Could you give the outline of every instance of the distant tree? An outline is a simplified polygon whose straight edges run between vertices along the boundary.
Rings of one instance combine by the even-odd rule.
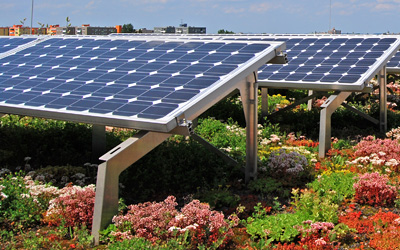
[[[130,23],[128,24],[124,24],[122,27],[122,33],[134,33],[135,31],[132,24]]]
[[[66,20],[66,27],[70,27],[71,25],[70,21],[71,21],[69,17],[67,15]]]
[[[71,33],[71,30],[68,28],[71,27],[71,25],[72,25],[70,21],[71,21],[69,17],[67,15],[66,20],[66,33],[67,35]]]
[[[236,34],[232,31],[224,30],[225,29],[220,29],[219,31],[218,29],[218,34]]]
[[[24,20],[20,20],[20,22],[22,25],[23,27],[24,25],[24,24],[27,18],[22,19]]]

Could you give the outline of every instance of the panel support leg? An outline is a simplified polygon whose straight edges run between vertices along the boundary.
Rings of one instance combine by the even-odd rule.
[[[326,154],[331,147],[331,117],[334,111],[342,104],[351,93],[352,92],[341,92],[336,95],[331,95],[325,102],[321,107],[322,108],[320,115],[320,121],[319,144],[319,157],[324,158]]]
[[[258,148],[257,138],[258,130],[257,132],[258,122],[258,84],[256,81],[256,73],[254,72],[253,74],[249,75],[241,85],[240,90],[241,97],[243,104],[246,122],[246,159],[245,178],[245,182],[248,183],[252,179],[256,179],[257,175],[257,146]]]
[[[313,99],[309,99],[307,103],[307,110],[310,111],[311,111],[312,107]],[[308,96],[313,96],[314,92],[313,90],[308,90]]]
[[[263,120],[269,114],[268,107],[268,88],[261,88],[261,113]]]
[[[98,163],[99,161],[99,157],[106,153],[106,133],[105,126],[101,125],[97,125],[93,124],[92,127],[92,158],[91,156],[92,163]]]
[[[379,91],[379,95],[380,115],[380,121],[379,125],[380,131],[381,133],[385,133],[387,130],[387,88],[386,71],[386,67],[384,67],[379,71],[378,75]]]
[[[99,231],[106,228],[108,224],[110,224],[114,215],[116,215],[118,211],[118,203],[119,177],[120,173],[160,144],[170,136],[170,134],[144,131],[140,131],[139,133],[123,142],[119,145],[101,157],[100,159],[106,161],[99,165],[97,177],[95,202],[92,229],[92,233],[95,245],[99,245]]]

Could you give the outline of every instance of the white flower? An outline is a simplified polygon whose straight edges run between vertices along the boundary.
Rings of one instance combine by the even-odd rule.
[[[169,228],[168,231],[171,232],[172,232],[176,230],[181,231],[181,229],[182,228],[173,226]]]

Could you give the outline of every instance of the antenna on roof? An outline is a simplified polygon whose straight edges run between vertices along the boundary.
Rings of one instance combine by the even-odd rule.
[[[330,6],[329,21],[329,30],[331,30],[331,23],[332,9],[332,0],[330,0]]]

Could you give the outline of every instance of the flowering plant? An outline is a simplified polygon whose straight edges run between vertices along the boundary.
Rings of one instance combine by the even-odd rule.
[[[288,152],[284,149],[280,149],[280,150],[272,152],[269,159],[268,166],[269,167],[271,176],[276,177],[283,178],[289,181],[298,178],[300,174],[305,170],[305,168],[308,164],[306,157],[296,152]]]
[[[227,222],[224,218],[224,215],[220,212],[210,210],[209,204],[194,200],[183,207],[180,212],[175,209],[177,205],[175,197],[170,196],[161,202],[148,202],[129,206],[127,214],[116,216],[112,219],[117,229],[113,234],[116,238],[123,239],[131,239],[135,236],[143,237],[153,242],[161,240],[164,241],[185,234],[189,236],[190,243],[194,246],[205,245],[208,247],[212,246],[216,248],[221,247],[229,241],[233,233],[231,228],[237,225],[239,219],[235,216],[231,216]]]
[[[397,188],[389,184],[389,179],[387,175],[381,175],[378,173],[365,173],[359,177],[359,179],[353,186],[355,190],[355,195],[354,200],[360,204],[366,204],[380,206],[389,205],[393,205],[395,199],[397,195]]]
[[[59,225],[63,222],[65,222],[65,226],[72,227],[74,226],[85,225],[90,229],[92,225],[95,197],[95,189],[94,185],[91,185],[84,187],[68,185],[60,190],[60,194],[57,198],[50,200],[49,206],[45,215],[44,221],[52,225]]]

